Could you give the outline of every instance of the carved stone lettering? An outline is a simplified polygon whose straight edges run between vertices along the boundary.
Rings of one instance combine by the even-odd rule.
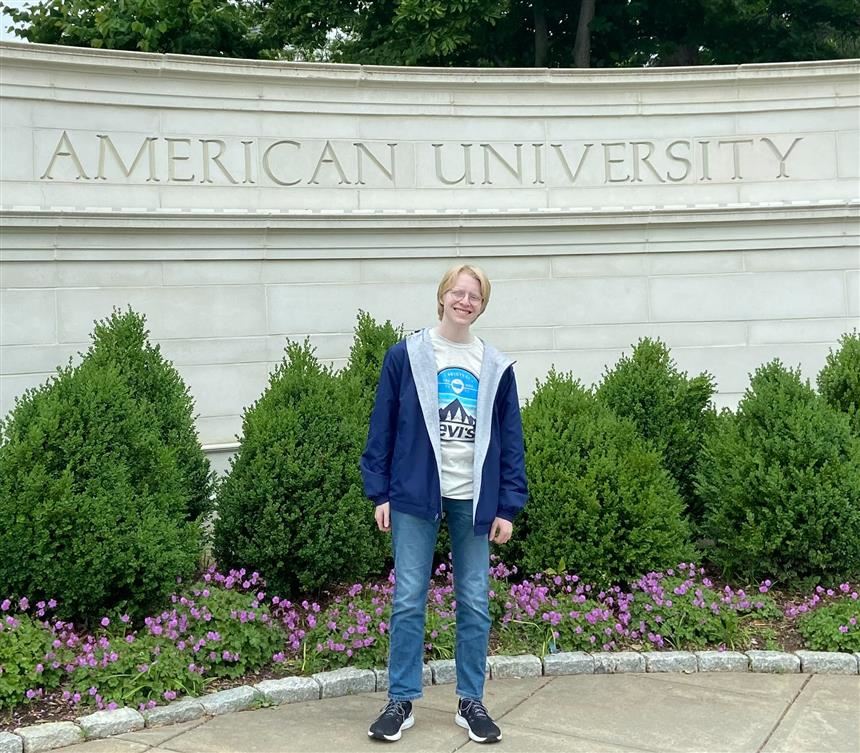
[[[148,164],[149,172],[145,182],[160,182],[156,175],[155,142],[157,141],[157,137],[144,137],[130,167],[127,167],[109,135],[105,134],[96,134],[99,141],[98,166],[96,178],[102,180],[108,180],[106,173],[106,154],[110,152],[126,178],[130,177],[146,152],[148,156]]]
[[[363,156],[367,156],[386,177],[390,181],[392,185],[395,183],[395,153],[396,143],[388,143],[389,151],[389,166],[386,168],[373,152],[362,142],[355,142],[354,146],[356,150],[357,170],[357,178],[356,183],[359,185],[365,185],[363,173]]]
[[[76,179],[89,179],[71,142],[66,131],[63,131],[61,136],[52,154],[51,158],[47,167],[40,179],[53,180],[51,173],[58,158],[62,157],[66,157],[70,158],[77,171]]]
[[[630,178],[629,174],[622,177],[615,177],[613,174],[613,165],[625,165],[627,160],[626,156],[618,157],[611,157],[611,150],[619,148],[626,150],[627,142],[603,142],[602,144],[604,151],[604,183],[620,183],[627,182]]]
[[[632,161],[633,167],[633,173],[632,182],[642,182],[640,171],[640,165],[646,167],[654,178],[659,182],[665,182],[665,179],[659,174],[650,161],[650,157],[654,151],[655,144],[650,141],[633,141],[631,145],[633,152],[633,157]],[[640,146],[645,148],[645,154],[640,152]]]
[[[213,183],[210,174],[210,161],[216,165],[221,171],[224,176],[233,184],[239,183],[229,172],[220,159],[224,152],[226,147],[225,141],[218,139],[200,139],[203,151],[203,177],[200,183]],[[213,144],[218,145],[218,151],[215,155],[210,154],[209,147]]]
[[[776,178],[785,178],[789,177],[785,169],[785,162],[797,144],[804,139],[796,136],[785,152],[781,152],[772,139],[764,136],[761,141],[770,147],[773,151],[779,162],[779,169]]]
[[[187,138],[166,138],[167,145],[168,181],[185,182],[192,182],[196,178],[193,172],[188,176],[177,176],[176,171],[176,162],[181,162],[190,161],[191,157],[190,154],[177,155],[175,150],[177,143],[188,147],[190,152],[191,139]]]
[[[554,143],[551,145],[563,168],[568,179],[571,184],[575,183],[590,149],[595,145],[592,143],[586,143],[573,171],[572,171],[569,163],[564,151],[562,144]]]
[[[673,174],[667,170],[666,177],[670,182],[683,182],[688,176],[692,168],[692,163],[689,157],[692,149],[691,142],[684,140],[677,140],[670,143],[666,148],[666,156],[673,161],[684,165],[684,172],[679,176]],[[682,146],[685,147],[687,156],[680,155],[676,153],[677,148]]]
[[[513,144],[516,150],[516,168],[504,157],[489,143],[480,144],[483,151],[483,158],[484,176],[482,184],[487,185],[492,185],[492,181],[490,177],[490,155],[494,157],[496,162],[500,164],[516,179],[518,183],[522,184],[522,172],[523,168],[522,159],[522,143]]]
[[[294,147],[299,151],[302,145],[298,142],[290,140],[281,140],[275,142],[268,147],[263,154],[262,163],[265,174],[275,183],[282,186],[294,186],[301,182],[301,177],[291,180],[283,180],[275,175],[273,172],[270,160],[272,152],[277,148],[286,145]]]
[[[471,156],[470,151],[473,144],[459,144],[462,150],[463,162],[463,172],[460,177],[453,179],[447,179],[443,173],[442,164],[442,150],[445,145],[433,143],[432,146],[434,150],[435,168],[435,176],[438,181],[444,185],[455,185],[461,183],[468,185],[475,185],[472,179],[471,164]]]
[[[324,165],[332,165],[338,173],[340,184],[349,184],[350,182],[347,178],[343,168],[333,147],[330,141],[327,140],[318,160],[313,174],[308,183],[312,185],[318,183],[317,178],[321,170]]]
[[[596,141],[420,143],[403,145],[395,141],[349,141],[291,138],[282,139],[166,136],[68,132],[64,130],[50,142],[40,180],[90,180],[91,175],[101,183],[136,184],[167,182],[227,186],[312,187],[316,189],[443,187],[547,187],[687,184],[736,181],[789,180],[799,170],[796,155],[807,148],[802,142],[809,137],[788,135]]]
[[[732,180],[738,180],[742,179],[741,166],[741,154],[740,149],[741,145],[751,145],[754,143],[752,139],[728,139],[718,141],[718,146],[731,145],[732,149],[732,157],[733,171]]]

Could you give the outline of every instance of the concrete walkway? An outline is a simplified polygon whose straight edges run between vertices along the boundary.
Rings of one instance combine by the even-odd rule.
[[[570,753],[860,753],[860,677],[832,675],[776,675],[745,673],[699,673],[690,675],[669,674],[578,675],[517,680],[488,680],[484,701],[504,731],[500,746],[479,746],[453,723],[455,700],[453,685],[427,687],[425,697],[415,704],[416,725],[396,744],[373,741],[366,736],[366,727],[386,701],[384,693],[358,695],[241,712],[89,742],[60,750],[70,753],[143,753],[148,750],[181,753],[309,753],[395,750],[404,753],[446,753],[487,748],[510,753],[539,753],[555,751]]]

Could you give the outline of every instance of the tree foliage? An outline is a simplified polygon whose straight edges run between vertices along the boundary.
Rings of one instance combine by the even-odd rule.
[[[258,58],[318,59],[360,64],[525,67],[592,67],[721,64],[844,58],[860,55],[860,0],[674,0],[670,2],[585,0],[373,0],[359,3],[349,0],[197,0],[179,4],[168,0],[40,0],[20,9],[5,7],[20,36],[34,42],[147,51]]]
[[[44,0],[27,4],[20,9],[0,4],[16,25],[13,29],[17,35],[31,42],[85,47],[165,53],[257,58],[263,50],[263,41],[256,27],[263,8],[259,2],[225,2],[221,0],[192,0],[185,2],[170,0]]]

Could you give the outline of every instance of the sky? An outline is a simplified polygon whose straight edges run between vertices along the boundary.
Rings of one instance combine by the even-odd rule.
[[[11,20],[5,12],[0,12],[0,41],[15,41],[22,42],[27,40],[22,39],[7,31],[7,29],[11,24]],[[5,5],[17,8],[23,7],[26,4],[27,0],[3,0]]]

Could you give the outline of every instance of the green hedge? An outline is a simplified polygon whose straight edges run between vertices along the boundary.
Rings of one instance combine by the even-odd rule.
[[[690,379],[686,373],[679,372],[666,345],[662,341],[645,338],[638,341],[630,357],[622,356],[612,369],[607,369],[595,395],[619,416],[633,421],[641,435],[653,444],[660,453],[666,468],[677,483],[691,519],[697,526],[701,521],[703,511],[701,501],[695,491],[694,480],[704,439],[713,426],[716,414],[711,401],[716,384],[711,374],[703,373]]]
[[[150,343],[144,317],[129,308],[126,312],[115,311],[106,320],[97,322],[86,358],[100,364],[110,364],[116,367],[128,383],[134,396],[147,404],[155,421],[155,426],[163,443],[175,451],[180,471],[183,501],[189,520],[203,520],[212,509],[212,497],[214,490],[214,476],[201,446],[194,423],[195,417],[193,400],[188,389],[175,367],[162,356],[159,345]]]
[[[243,567],[264,573],[271,589],[287,596],[382,572],[388,553],[388,539],[376,529],[370,502],[364,497],[358,463],[365,442],[373,396],[385,350],[401,336],[389,323],[379,326],[366,314],[360,314],[349,364],[340,374],[320,364],[309,344],[287,343],[284,359],[271,376],[269,386],[259,400],[245,411],[240,446],[217,493],[218,517],[215,526],[215,554],[220,567]]]
[[[691,557],[690,532],[676,485],[662,465],[661,456],[642,439],[631,421],[619,418],[571,376],[551,371],[545,382],[539,383],[533,397],[523,411],[523,420],[530,499],[517,532],[525,567],[532,572],[548,569],[567,570],[599,583],[622,582],[647,571],[672,566]]]
[[[839,346],[835,352],[831,350],[817,380],[819,392],[830,405],[848,415],[855,435],[860,436],[860,334],[856,330],[851,333],[845,333],[840,340]]]
[[[58,600],[60,616],[85,622],[116,608],[139,616],[160,605],[176,583],[176,577],[192,574],[200,556],[200,526],[188,518],[186,487],[178,451],[164,442],[159,418],[151,402],[139,394],[140,385],[129,377],[141,355],[134,347],[112,349],[115,339],[135,315],[129,314],[100,323],[92,347],[78,367],[62,367],[47,383],[24,393],[0,427],[0,582],[9,595]]]
[[[833,577],[860,573],[860,441],[851,434],[848,417],[832,408],[801,378],[799,370],[786,369],[777,359],[757,369],[735,413],[723,411],[716,430],[706,441],[698,477],[699,492],[706,504],[705,528],[715,542],[711,557],[728,575],[752,578],[774,577],[784,580],[807,576]]]

